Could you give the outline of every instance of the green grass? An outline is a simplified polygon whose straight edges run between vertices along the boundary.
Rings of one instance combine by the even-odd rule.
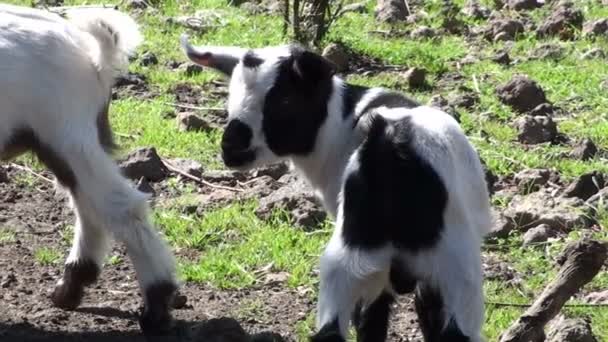
[[[15,241],[16,236],[15,235],[14,231],[8,229],[0,226],[0,244],[9,243]]]
[[[61,260],[62,254],[56,250],[51,249],[43,247],[36,250],[34,254],[36,261],[40,264],[44,266],[52,265],[56,264]]]
[[[584,38],[564,43],[551,39],[538,40],[531,31],[524,33],[513,45],[510,54],[517,64],[506,68],[487,59],[507,44],[486,42],[481,51],[474,51],[462,36],[444,36],[431,40],[413,41],[403,35],[387,38],[371,31],[386,31],[390,27],[373,20],[374,1],[368,0],[366,14],[350,13],[335,24],[323,43],[340,41],[355,52],[389,64],[404,67],[421,67],[427,69],[430,89],[416,90],[408,89],[400,75],[390,72],[348,75],[349,82],[371,86],[383,86],[406,91],[425,103],[434,94],[448,95],[454,88],[436,89],[445,72],[458,72],[465,78],[464,85],[479,92],[480,102],[470,110],[459,108],[462,125],[490,169],[498,175],[511,175],[525,168],[551,168],[559,171],[563,179],[569,180],[594,169],[608,173],[608,164],[601,156],[586,162],[564,158],[570,147],[542,145],[527,149],[516,141],[517,132],[509,123],[518,115],[498,100],[495,89],[516,74],[527,74],[542,86],[549,100],[567,112],[558,122],[558,129],[573,139],[592,138],[601,150],[608,150],[608,95],[599,85],[608,78],[608,63],[604,60],[581,60],[580,55],[594,46],[608,51],[608,40]],[[173,111],[174,96],[169,92],[176,84],[187,83],[202,87],[202,107],[222,106],[225,99],[207,98],[205,90],[212,81],[223,80],[220,76],[208,70],[192,76],[164,67],[168,61],[187,61],[180,48],[178,38],[182,32],[190,32],[194,44],[231,45],[257,47],[289,42],[281,33],[282,19],[274,15],[251,16],[241,9],[227,6],[225,0],[195,0],[191,1],[163,0],[154,13],[147,13],[138,18],[146,39],[139,51],[153,51],[159,59],[158,65],[144,67],[134,62],[130,69],[146,76],[151,90],[160,96],[151,99],[121,98],[111,104],[111,119],[122,148],[120,155],[140,146],[155,146],[163,157],[182,157],[198,160],[207,169],[223,169],[219,154],[220,129],[207,133],[178,131],[175,120],[162,117],[166,112]],[[314,271],[320,254],[331,230],[330,223],[313,235],[294,228],[283,213],[277,212],[267,221],[255,217],[256,201],[238,203],[207,212],[202,216],[184,213],[184,207],[199,204],[196,189],[173,180],[169,185],[183,196],[160,204],[155,211],[155,220],[174,249],[195,251],[179,260],[181,277],[186,281],[224,289],[245,289],[263,284],[265,272],[285,272],[289,274],[285,286],[293,288],[305,286],[316,290],[318,278]],[[484,286],[488,302],[530,303],[557,271],[551,261],[568,241],[576,239],[580,233],[574,233],[544,248],[521,248],[522,236],[516,234],[503,241],[505,248],[490,252],[522,273],[522,283],[515,287],[498,281],[488,281]],[[522,308],[487,305],[484,332],[491,342],[522,313]],[[164,17],[192,14],[198,10],[214,10],[219,16],[211,20],[212,27],[200,34],[165,22]],[[600,339],[608,340],[608,308],[564,308],[565,315],[591,317],[594,331]],[[564,55],[558,60],[528,60],[529,51],[544,43],[558,44],[564,48]],[[576,1],[587,19],[608,18],[608,7],[599,5],[595,0]],[[420,23],[438,29],[440,0],[425,2]],[[294,329],[303,342],[314,327],[314,314],[310,313],[307,319],[298,323]],[[55,264],[60,257],[55,251],[41,249],[36,251],[36,260],[42,264]],[[236,313],[241,316],[255,316],[261,312],[260,302],[242,304]],[[608,276],[605,271],[586,287],[596,290],[608,288]],[[479,52],[480,62],[459,67],[455,63],[471,52]],[[602,231],[594,233],[598,239],[608,240],[608,215],[600,215]],[[527,12],[538,23],[550,13],[548,7]],[[508,205],[509,196],[495,196],[492,200],[497,209]],[[0,244],[15,238],[10,231],[0,229]],[[26,155],[18,160],[37,169],[42,167],[32,158]],[[25,175],[17,180],[25,186],[31,186],[37,179]],[[402,24],[394,27],[395,33],[413,29],[414,25]],[[71,228],[62,230],[66,245],[71,241]],[[485,21],[463,18],[469,25],[485,25]],[[29,4],[29,0],[9,0],[8,3]],[[115,256],[107,259],[111,265],[122,261]],[[67,0],[66,5],[85,3],[80,0]],[[494,0],[482,0],[483,4],[491,7]],[[463,5],[466,0],[456,0],[456,4]]]

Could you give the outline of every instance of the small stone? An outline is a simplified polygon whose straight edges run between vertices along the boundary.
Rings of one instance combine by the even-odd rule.
[[[564,57],[565,49],[561,45],[557,44],[550,43],[546,43],[539,46],[533,49],[528,55],[530,59],[547,59],[558,60]]]
[[[535,117],[527,115],[519,118],[515,122],[515,126],[518,131],[518,141],[525,144],[539,144],[554,141],[558,136],[556,123],[550,117],[538,116]]]
[[[146,83],[146,78],[144,75],[136,73],[129,72],[129,73],[118,76],[114,86],[118,88],[128,86],[138,86],[145,85]]]
[[[608,290],[603,290],[605,291],[595,292],[590,293],[585,297],[585,301],[592,304],[608,304]]]
[[[136,189],[142,192],[154,195],[155,194],[155,190],[154,189],[150,184],[145,177],[141,177],[139,181],[138,181],[136,185]]]
[[[547,169],[527,169],[519,172],[514,176],[514,180],[517,185],[519,190],[524,193],[529,193],[535,191],[537,191],[550,180],[552,176],[552,172]]]
[[[201,177],[203,173],[203,166],[198,162],[194,160],[181,158],[169,159],[169,163],[180,170],[185,172],[196,177]]]
[[[529,111],[539,105],[547,102],[545,94],[542,88],[534,81],[523,75],[516,75],[506,84],[497,88],[498,98],[505,104],[510,106],[515,110],[521,113]]]
[[[557,235],[553,229],[549,225],[545,224],[541,224],[541,225],[534,227],[530,229],[524,234],[523,239],[523,246],[529,246],[533,244],[547,241],[548,239]]]
[[[180,131],[184,132],[189,131],[199,131],[208,132],[212,130],[211,125],[205,120],[201,117],[191,112],[183,112],[178,114],[176,119],[178,123],[178,127]]]
[[[321,55],[334,64],[339,72],[346,71],[349,66],[349,56],[345,48],[340,44],[335,43],[331,43],[326,46]]]
[[[592,48],[587,51],[581,55],[581,59],[585,60],[596,59],[605,59],[606,57],[606,53],[600,48]]]
[[[586,320],[579,318],[567,319],[563,318],[552,324],[547,335],[547,342],[598,342],[593,333],[591,325]]]
[[[435,30],[429,27],[425,26],[420,26],[413,30],[410,35],[412,39],[429,39],[433,38],[437,36],[437,34]]]
[[[477,0],[469,0],[463,8],[462,12],[466,15],[475,19],[486,19],[490,16],[491,10],[486,7],[482,6]]]
[[[592,196],[599,192],[600,189],[604,188],[605,182],[603,175],[600,173],[596,171],[584,174],[579,177],[567,187],[564,191],[564,197],[576,197],[585,200],[589,199]]]
[[[503,238],[508,237],[510,232],[517,227],[511,219],[506,217],[502,214],[495,214],[496,218],[492,227],[491,228],[490,232],[487,237],[488,239]]]
[[[408,85],[412,88],[419,88],[425,86],[425,80],[427,72],[425,69],[413,67],[408,70],[401,75],[407,81]]]
[[[511,9],[519,11],[524,10],[530,10],[535,9],[543,5],[536,0],[508,0],[507,3],[507,7]]]
[[[603,18],[605,19],[600,19],[592,22],[586,23],[583,28],[583,33],[588,36],[601,36],[608,37],[608,18]]]
[[[469,109],[473,108],[477,104],[478,104],[480,100],[478,96],[474,93],[461,93],[456,91],[452,93],[448,96],[448,101],[451,106],[464,108]]]
[[[186,307],[187,301],[187,296],[186,296],[182,294],[176,294],[173,299],[172,306],[175,309],[181,309],[185,307]]]
[[[504,19],[498,18],[490,21],[489,25],[486,31],[485,38],[491,40],[496,40],[497,36],[498,36],[500,40],[513,40],[516,36],[524,31],[524,26],[522,22],[518,20],[512,19]]]
[[[279,163],[277,164],[269,165],[264,167],[258,168],[252,171],[251,174],[253,178],[264,176],[268,176],[275,180],[279,180],[283,176],[289,172],[289,166],[285,163]]]
[[[148,6],[147,2],[143,0],[129,0],[127,3],[127,8],[130,9],[146,9]]]
[[[147,66],[154,65],[158,64],[158,59],[154,53],[149,51],[142,54],[141,58],[141,62],[140,62],[142,66]]]
[[[564,40],[572,39],[574,36],[576,31],[582,29],[584,19],[582,11],[575,9],[573,4],[569,2],[562,2],[556,9],[537,30],[538,37],[557,36]]]
[[[511,60],[509,55],[508,52],[504,51],[500,51],[502,52],[498,52],[493,58],[492,56],[492,61],[499,64],[508,65],[511,63]]]
[[[377,5],[375,9],[375,14],[376,20],[383,22],[393,23],[399,21],[404,21],[410,13],[408,13],[407,8],[402,0],[378,0]]]
[[[554,114],[555,110],[553,106],[551,104],[547,103],[542,103],[530,111],[530,115],[533,116],[551,116]]]
[[[326,213],[320,205],[312,192],[297,183],[290,183],[273,192],[268,196],[261,199],[259,207],[255,212],[258,217],[263,220],[268,219],[274,210],[280,208],[289,212],[295,224],[307,230],[311,230],[315,228],[326,219]]]
[[[579,159],[585,161],[593,158],[596,154],[598,150],[594,142],[590,139],[585,139],[576,145],[570,155],[572,158]]]
[[[154,147],[147,147],[138,149],[130,153],[123,161],[119,163],[121,170],[126,177],[134,180],[138,180],[144,177],[148,180],[154,182],[162,180],[166,176],[167,172],[166,168],[162,162],[161,158],[158,155]]]
[[[351,12],[358,13],[362,14],[367,13],[367,7],[365,2],[361,2],[357,3],[354,3],[348,4],[343,7],[341,12],[342,14]]]

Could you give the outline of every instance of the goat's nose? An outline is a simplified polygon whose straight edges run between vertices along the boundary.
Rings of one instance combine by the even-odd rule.
[[[250,146],[253,134],[251,128],[247,125],[238,119],[234,119],[229,122],[224,131],[221,144],[223,149],[233,151],[240,151],[247,150]]]

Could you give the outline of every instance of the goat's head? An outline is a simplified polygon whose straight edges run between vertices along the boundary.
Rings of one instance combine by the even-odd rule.
[[[182,46],[189,59],[198,64],[218,71],[230,79],[228,101],[228,123],[224,131],[221,144],[223,162],[230,168],[245,170],[271,163],[294,156],[306,156],[314,150],[318,132],[327,117],[327,106],[333,88],[332,81],[335,70],[334,65],[321,56],[296,45],[249,49],[238,47],[225,47],[213,46],[195,47],[189,44],[187,36],[183,35],[181,39]]]

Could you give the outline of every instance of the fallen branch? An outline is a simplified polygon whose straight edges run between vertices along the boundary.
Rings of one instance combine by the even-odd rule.
[[[214,184],[207,181],[203,179],[190,174],[176,167],[169,162],[165,159],[161,159],[162,161],[169,170],[179,174],[185,177],[205,185],[213,188],[226,190],[236,192],[243,192],[244,190],[242,189],[231,187]]]
[[[544,326],[557,315],[566,302],[586,284],[591,281],[600,270],[608,255],[608,246],[598,241],[585,239],[567,245],[557,261],[561,268],[556,277],[544,290],[531,307],[522,314],[517,320],[501,337],[500,342],[521,342],[540,341],[544,340]]]
[[[10,166],[26,172],[31,174],[39,178],[52,184],[54,184],[54,181],[40,174],[25,166],[20,165],[15,163],[10,163]]]
[[[498,307],[518,307],[525,308],[530,307],[534,304],[532,303],[524,304],[516,303],[498,302],[486,301],[485,304],[488,305]],[[563,307],[568,308],[593,307],[608,307],[608,304],[596,303],[598,304],[586,303],[582,303],[580,304],[569,304],[563,305]]]
[[[175,106],[173,107],[188,109],[206,111],[226,111],[226,109],[225,108],[217,107],[203,107],[188,105],[166,102],[159,102],[166,105]]]

